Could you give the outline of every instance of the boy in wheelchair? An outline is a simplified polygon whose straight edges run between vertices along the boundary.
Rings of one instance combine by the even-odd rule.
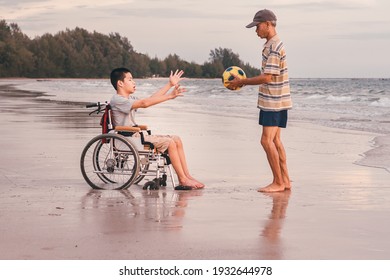
[[[137,126],[134,120],[137,109],[142,108],[146,108],[175,98],[179,96],[183,96],[185,89],[181,87],[179,83],[183,78],[181,78],[184,72],[176,70],[176,72],[171,74],[169,78],[169,82],[162,88],[148,98],[138,99],[133,96],[136,89],[136,84],[129,69],[125,68],[117,68],[112,71],[110,76],[111,82],[116,91],[110,102],[110,106],[112,111],[112,119],[114,126],[124,126],[128,127]],[[179,136],[173,135],[148,135],[143,135],[145,141],[153,144],[157,151],[161,153],[168,152],[171,163],[177,174],[180,185],[186,187],[194,189],[204,188],[204,184],[198,181],[190,175],[187,164],[182,142]],[[173,87],[172,91],[169,90]]]

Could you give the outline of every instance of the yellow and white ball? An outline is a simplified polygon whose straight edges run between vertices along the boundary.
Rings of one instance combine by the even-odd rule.
[[[223,85],[228,89],[233,90],[237,90],[241,89],[241,87],[231,88],[228,83],[234,79],[234,75],[241,79],[247,78],[245,73],[240,67],[236,66],[230,66],[223,72],[222,77]]]

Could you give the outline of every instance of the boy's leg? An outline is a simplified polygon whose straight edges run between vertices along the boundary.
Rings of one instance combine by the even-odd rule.
[[[289,176],[287,165],[286,153],[283,145],[281,139],[281,129],[278,130],[278,131],[274,142],[278,151],[279,155],[279,160],[282,177],[285,185],[286,190],[287,189],[291,189],[291,182]]]
[[[261,144],[265,152],[270,166],[273,174],[273,182],[267,186],[258,189],[258,191],[263,192],[273,192],[284,191],[285,187],[284,181],[282,175],[280,163],[280,158],[278,150],[275,144],[275,140],[280,129],[279,127],[275,126],[263,126],[263,131],[261,139]]]
[[[159,151],[163,151],[168,150],[168,152],[172,165],[175,170],[181,185],[188,186],[195,188],[202,188],[205,186],[190,176],[182,143],[180,137],[172,135],[173,136],[163,135],[145,135],[145,141],[153,143]]]
[[[175,170],[179,180],[179,183],[181,183],[187,179],[187,178],[182,167],[181,162],[176,145],[173,140],[169,145],[168,148],[168,152],[172,165]]]
[[[174,141],[175,141],[179,156],[181,163],[182,168],[186,176],[191,179],[196,181],[200,184],[203,189],[204,185],[204,184],[198,181],[190,175],[189,169],[187,163],[185,154],[183,144],[180,138],[180,137],[175,136],[177,137],[174,137]]]
[[[182,142],[180,138],[176,136],[173,139],[176,145],[177,149],[181,164],[183,170],[186,176],[188,177],[190,176],[188,166],[186,160],[186,159]]]
[[[172,165],[175,170],[179,180],[179,183],[184,186],[188,186],[194,188],[201,188],[204,186],[203,185],[195,180],[192,179],[187,176],[182,164],[182,158],[181,158],[179,149],[175,141],[171,141],[168,147],[168,152]]]

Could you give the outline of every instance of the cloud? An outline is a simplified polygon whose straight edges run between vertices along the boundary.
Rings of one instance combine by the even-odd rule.
[[[274,1],[271,5],[277,8],[286,8],[288,9],[295,8],[303,10],[317,10],[321,11],[328,10],[334,10],[355,9],[360,9],[369,7],[375,5],[377,1],[375,0],[345,0],[341,1],[337,0],[306,0],[298,1],[280,0],[278,1]]]
[[[329,36],[330,39],[343,40],[357,40],[361,41],[362,39],[370,41],[371,40],[390,40],[390,33],[386,32],[359,32],[361,33],[341,34]]]
[[[55,13],[76,8],[93,8],[104,7],[132,2],[132,0],[112,0],[108,1],[102,0],[47,0],[42,1],[36,0],[14,0],[16,1],[2,3],[5,1],[0,2],[1,6],[0,10],[0,14],[5,15],[4,17],[8,20],[12,20],[21,19],[29,17],[37,16],[41,14],[51,13]]]

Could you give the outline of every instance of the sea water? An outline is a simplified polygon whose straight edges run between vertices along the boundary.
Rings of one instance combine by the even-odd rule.
[[[371,132],[381,134],[373,142],[373,150],[367,152],[364,158],[360,163],[374,167],[383,168],[390,172],[390,79],[290,79],[293,104],[293,109],[289,113],[289,119],[309,122],[326,126],[352,130]],[[253,119],[258,112],[257,106],[257,86],[247,86],[238,91],[229,91],[223,87],[220,79],[186,79],[181,83],[187,90],[185,97],[176,99],[180,104],[167,103],[168,109],[170,105],[177,111],[181,110],[209,114],[214,114]],[[34,80],[21,80],[15,83],[20,89],[44,92],[43,98],[59,101],[78,102],[99,102],[109,101],[114,91],[108,79],[62,79]],[[167,79],[142,79],[136,80],[137,97],[146,97],[155,92],[165,84]]]

